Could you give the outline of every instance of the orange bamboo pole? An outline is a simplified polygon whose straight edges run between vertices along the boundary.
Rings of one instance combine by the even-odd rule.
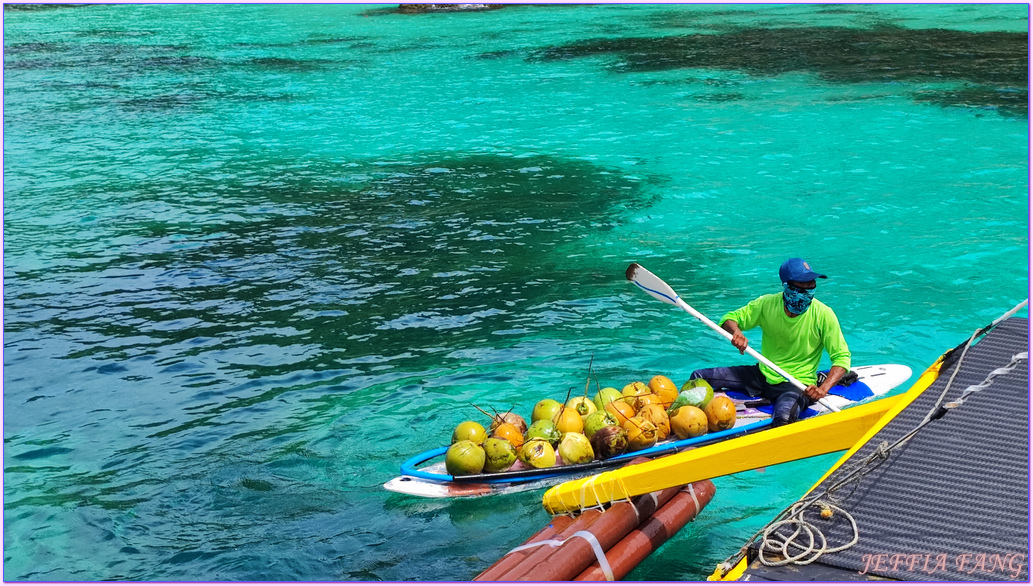
[[[495,581],[503,574],[517,565],[530,554],[529,550],[513,551],[506,554],[476,577],[473,581]],[[547,525],[526,540],[522,545],[551,539],[571,525],[575,521],[574,517],[565,515],[558,515]]]
[[[604,513],[597,509],[591,509],[581,513],[580,517],[557,516],[544,528],[531,537],[520,546],[511,551],[474,578],[474,581],[485,581],[514,580],[528,571],[549,553],[552,547],[545,545],[521,550],[522,545],[551,540],[563,541],[578,531],[585,530]],[[625,466],[648,461],[648,458],[640,457],[632,460]]]
[[[542,545],[513,553],[522,555],[519,563],[493,580],[502,581],[515,581],[520,580],[535,567],[545,560],[554,548],[549,545]],[[589,509],[581,513],[573,523],[551,538],[552,540],[563,541],[580,531],[590,531],[594,523],[603,516],[603,512],[597,509]]]
[[[678,486],[662,491],[638,497],[632,502],[625,501],[613,504],[588,530],[591,536],[577,536],[552,549],[522,576],[510,575],[508,579],[527,581],[569,581],[594,562],[610,548],[678,493]]]
[[[686,486],[657,512],[606,552],[606,558],[614,580],[621,580],[640,563],[699,514],[712,498],[716,490],[711,480],[704,480]],[[573,580],[580,581],[606,581],[607,577],[598,562],[594,562]]]

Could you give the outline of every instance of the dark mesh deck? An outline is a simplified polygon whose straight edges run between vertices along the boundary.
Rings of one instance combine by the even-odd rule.
[[[844,552],[823,555],[814,565],[770,568],[752,562],[744,580],[859,580],[883,578],[924,581],[1029,580],[1029,397],[1028,361],[1022,361],[1014,371],[996,378],[990,387],[969,397],[964,404],[931,423],[858,483],[852,493],[849,486],[838,491],[839,505],[852,514],[859,525],[860,542]],[[981,383],[991,371],[1008,365],[1014,355],[1028,350],[1028,318],[1009,318],[970,348],[944,403],[956,398],[969,386]],[[919,424],[936,402],[957,364],[944,368],[936,382],[839,469],[848,471],[885,441],[891,444]],[[819,523],[833,546],[848,542],[852,534],[845,519]],[[839,471],[817,488],[821,491],[836,481]]]

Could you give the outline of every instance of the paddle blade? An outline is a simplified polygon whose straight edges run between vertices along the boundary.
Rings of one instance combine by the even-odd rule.
[[[678,305],[677,301],[679,297],[675,291],[661,279],[637,263],[631,263],[626,271],[626,278],[634,283],[644,291],[653,297],[661,301],[674,305]]]

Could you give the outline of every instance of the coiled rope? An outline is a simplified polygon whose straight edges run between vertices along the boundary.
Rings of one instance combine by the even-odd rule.
[[[949,410],[959,407],[970,396],[991,386],[994,379],[1013,371],[1022,361],[1028,361],[1028,351],[1015,354],[1007,365],[991,371],[981,383],[967,387],[958,398],[944,405],[943,402],[964,362],[968,350],[976,339],[1028,304],[1027,299],[985,327],[975,331],[964,345],[961,355],[947,384],[934,405],[918,425],[891,444],[886,441],[881,442],[873,452],[848,472],[841,474],[842,478],[818,494],[802,498],[782,510],[772,522],[754,534],[741,549],[717,566],[724,575],[743,559],[749,546],[761,537],[757,558],[766,566],[805,565],[812,563],[825,554],[843,551],[855,545],[859,539],[859,530],[855,519],[850,513],[837,505],[840,500],[834,496],[837,491],[851,483],[857,488],[862,478],[873,471],[888,459],[891,453],[904,445],[932,421],[942,418]],[[852,529],[852,539],[841,545],[830,547],[827,539],[820,527],[804,518],[805,512],[817,508],[822,519],[830,519],[838,513],[849,521]],[[767,559],[765,551],[779,554],[779,558]],[[790,535],[783,535],[778,531],[792,529]]]

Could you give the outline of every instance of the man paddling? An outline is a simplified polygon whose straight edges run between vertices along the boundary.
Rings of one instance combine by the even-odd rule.
[[[732,335],[731,343],[744,354],[749,343],[742,331],[760,327],[762,332],[761,354],[807,386],[803,392],[764,364],[699,369],[690,374],[690,379],[703,378],[716,389],[724,388],[744,391],[753,397],[762,396],[773,403],[772,427],[794,422],[802,410],[823,397],[850,370],[850,353],[842,333],[838,319],[833,310],[813,297],[817,278],[827,279],[826,275],[815,272],[802,258],[791,258],[780,266],[779,275],[783,285],[783,292],[760,296],[745,306],[725,314],[721,320],[721,327]],[[819,386],[816,376],[823,350],[829,354],[833,366]]]

